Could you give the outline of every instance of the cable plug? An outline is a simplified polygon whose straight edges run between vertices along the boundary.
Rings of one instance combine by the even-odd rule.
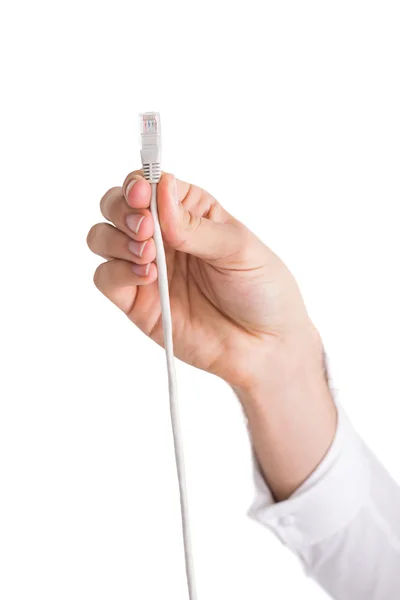
[[[161,177],[161,127],[160,114],[156,112],[147,112],[140,115],[141,147],[141,156],[144,174],[145,179],[152,183],[158,183]]]

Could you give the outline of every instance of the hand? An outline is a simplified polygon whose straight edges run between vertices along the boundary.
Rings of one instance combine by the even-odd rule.
[[[282,344],[297,341],[304,343],[316,336],[294,278],[279,258],[242,224],[231,216],[210,194],[198,187],[175,179],[173,175],[164,174],[158,186],[159,215],[165,246],[168,270],[176,356],[187,363],[215,374],[237,387],[247,387],[260,370],[264,372],[275,365],[274,355]],[[99,290],[121,309],[146,334],[159,344],[163,344],[163,338],[157,276],[155,243],[152,238],[154,225],[149,209],[151,188],[139,171],[128,175],[123,186],[110,189],[102,199],[100,205],[103,216],[114,225],[99,223],[90,230],[87,243],[93,252],[107,259],[96,271],[94,281]]]

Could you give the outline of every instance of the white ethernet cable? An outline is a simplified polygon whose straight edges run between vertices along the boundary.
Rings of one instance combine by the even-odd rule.
[[[194,567],[191,542],[183,447],[180,428],[175,367],[174,359],[172,325],[166,259],[161,229],[158,216],[157,201],[157,185],[161,177],[161,126],[159,113],[149,112],[140,115],[141,140],[141,157],[145,179],[151,183],[151,202],[150,207],[154,222],[154,237],[156,249],[156,258],[158,274],[158,281],[164,336],[164,344],[166,353],[168,376],[170,411],[173,434],[176,466],[179,486],[183,537],[187,582],[190,600],[196,600],[197,596],[195,586]]]

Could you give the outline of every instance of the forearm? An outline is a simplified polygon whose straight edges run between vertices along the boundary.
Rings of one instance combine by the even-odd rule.
[[[281,444],[281,422],[272,422],[268,416],[266,428],[264,413],[254,410],[254,397],[245,397],[250,401],[251,427],[256,436],[260,462],[254,465],[255,496],[248,513],[251,518],[267,527],[291,550],[302,560],[305,572],[319,583],[331,597],[340,600],[397,600],[400,596],[400,520],[399,516],[400,488],[355,432],[340,403],[335,399],[337,410],[337,427],[333,442],[323,460],[313,470],[312,466],[324,445],[315,445],[315,433],[309,429],[312,440],[298,440],[297,433],[293,436],[300,445],[300,460],[291,444]],[[272,497],[272,488],[275,484],[275,496],[290,497],[279,503]],[[313,452],[304,454],[301,446],[308,446],[311,441]],[[271,430],[277,441],[276,448],[268,437]],[[301,484],[301,480],[310,468],[314,472]],[[294,461],[297,467],[293,469],[282,458]],[[286,481],[279,471],[280,465],[288,476]],[[294,426],[303,427],[303,421],[299,418]],[[267,476],[260,473],[261,459]],[[329,438],[324,435],[322,441]]]
[[[322,347],[318,339],[309,344],[298,347],[294,344],[287,349],[281,359],[278,358],[275,370],[276,376],[273,380],[264,378],[262,374],[254,379],[252,386],[245,389],[235,388],[248,420],[248,425],[254,451],[265,479],[276,500],[285,500],[308,478],[325,456],[335,436],[337,417],[337,411],[327,382]]]
[[[336,600],[391,600],[400,597],[400,522],[398,510],[400,497],[400,489],[354,431],[341,406],[331,395],[324,366],[322,345],[316,336],[304,338],[296,350],[296,344],[280,345],[281,354],[273,364],[274,369],[267,369],[245,389],[236,389],[248,420],[248,427],[257,461],[254,471],[256,495],[248,515],[268,527],[303,561],[307,574],[314,578]]]

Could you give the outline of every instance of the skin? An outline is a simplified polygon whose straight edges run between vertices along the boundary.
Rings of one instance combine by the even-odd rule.
[[[254,234],[225,210],[209,193],[199,187],[177,180],[172,174],[163,174],[157,189],[158,210],[167,259],[176,356],[191,365],[219,376],[233,388],[245,411],[254,450],[265,478],[277,500],[288,498],[321,462],[332,442],[336,428],[336,410],[327,383],[321,339],[309,317],[296,281],[284,263]],[[98,289],[123,311],[135,325],[158,344],[163,345],[163,338],[153,235],[154,225],[149,209],[151,189],[140,170],[128,175],[122,187],[111,188],[100,202],[101,213],[109,223],[98,223],[91,228],[87,240],[90,250],[108,260],[97,268],[93,279]]]

